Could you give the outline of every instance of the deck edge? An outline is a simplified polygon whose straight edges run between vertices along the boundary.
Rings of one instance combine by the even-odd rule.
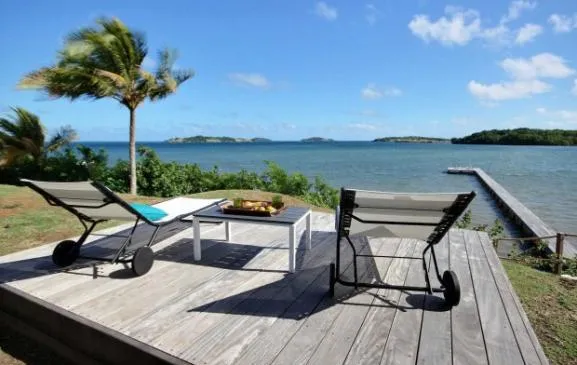
[[[128,363],[149,364],[189,364],[181,359],[85,318],[5,284],[0,284],[0,317],[13,329],[26,335],[46,346],[61,356],[75,362],[90,363],[124,364]]]

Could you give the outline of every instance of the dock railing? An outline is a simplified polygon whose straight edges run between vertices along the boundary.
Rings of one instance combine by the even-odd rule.
[[[542,258],[536,258],[534,259],[545,261],[553,261],[553,272],[558,275],[562,273],[564,261],[569,258],[564,258],[564,243],[566,237],[577,237],[577,234],[569,233],[565,233],[559,232],[555,235],[547,236],[536,237],[538,236],[530,237],[506,237],[496,238],[494,241],[497,250],[500,241],[533,241],[537,243],[542,240],[551,239],[556,239],[555,250],[552,257]],[[577,257],[573,259],[577,259]]]

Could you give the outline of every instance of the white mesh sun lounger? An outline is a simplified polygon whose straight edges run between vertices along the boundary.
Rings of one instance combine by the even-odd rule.
[[[433,292],[443,292],[447,303],[451,306],[458,305],[460,298],[460,290],[457,278],[454,272],[446,270],[441,277],[434,250],[434,245],[438,244],[459,217],[463,213],[475,196],[475,192],[465,193],[394,193],[359,190],[342,188],[341,191],[340,204],[337,209],[336,220],[337,240],[336,263],[332,263],[330,267],[330,289],[333,296],[335,283],[356,287],[385,288],[405,290]],[[405,258],[406,257],[369,255],[358,254],[351,240],[351,236],[378,237],[396,237],[413,238],[426,241],[427,245],[423,252],[422,257],[426,287],[390,285],[385,283],[362,283],[358,282],[357,263],[357,256]],[[341,278],[340,273],[340,245],[343,238],[348,242],[353,251],[354,282],[348,281]],[[437,288],[431,287],[426,257],[426,251],[430,251],[436,274],[443,287]]]
[[[157,220],[151,220],[137,210],[101,183],[89,181],[77,182],[50,182],[21,179],[21,183],[29,187],[41,195],[50,205],[62,207],[77,217],[84,227],[84,232],[77,241],[67,240],[60,242],[55,248],[52,255],[52,259],[55,264],[62,267],[68,266],[75,262],[79,257],[116,263],[120,262],[132,264],[132,269],[136,275],[143,275],[151,269],[153,262],[153,253],[151,248],[160,228],[169,224],[189,218],[197,212],[207,207],[221,203],[226,199],[204,199],[176,198],[154,205],[164,211],[167,215]],[[80,248],[97,224],[109,220],[115,220],[136,221],[122,242],[112,257],[92,257],[80,255]],[[135,249],[132,241],[133,235],[139,223],[144,223],[154,228],[145,246],[139,245]]]

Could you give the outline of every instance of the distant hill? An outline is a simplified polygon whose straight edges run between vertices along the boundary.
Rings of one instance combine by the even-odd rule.
[[[429,137],[411,136],[407,136],[403,137],[389,137],[377,138],[372,142],[382,142],[403,143],[450,143],[449,139]]]
[[[311,137],[309,138],[301,139],[301,142],[331,142],[335,141],[333,139],[318,137]]]
[[[171,143],[234,143],[260,142],[269,142],[272,140],[265,138],[258,137],[252,138],[246,138],[222,137],[206,136],[196,135],[198,136],[186,137],[174,137],[167,140],[166,142]]]
[[[518,129],[490,130],[481,131],[462,138],[454,138],[450,141],[455,144],[483,144],[506,145],[553,145],[570,146],[577,145],[577,130],[565,130],[555,129],[551,130],[541,129],[519,128]]]

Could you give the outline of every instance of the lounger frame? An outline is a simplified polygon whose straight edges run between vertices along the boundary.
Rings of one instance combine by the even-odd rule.
[[[79,249],[97,225],[110,219],[94,219],[87,215],[77,210],[76,208],[89,209],[98,209],[111,204],[118,204],[135,216],[135,221],[128,235],[110,234],[108,236],[125,238],[115,254],[112,258],[79,255],[78,258],[108,262],[113,263],[129,263],[131,260],[127,258],[132,255],[133,251],[129,249],[132,242],[133,235],[139,223],[143,222],[154,227],[154,231],[145,246],[138,247],[150,247],[153,245],[159,230],[164,226],[171,224],[177,221],[183,221],[183,218],[190,217],[194,212],[187,213],[176,216],[172,219],[166,221],[156,222],[148,219],[103,184],[93,180],[89,183],[106,197],[101,205],[90,205],[72,204],[66,203],[32,183],[24,180],[20,182],[35,191],[43,197],[49,205],[61,207],[65,209],[76,217],[84,227],[84,231],[75,243],[75,249]],[[219,201],[215,201],[214,204],[219,204],[227,199],[222,199]]]
[[[331,294],[334,294],[334,282],[346,286],[373,288],[377,288],[426,292],[430,294],[444,291],[444,287],[432,287],[429,273],[430,267],[427,263],[426,253],[430,251],[436,275],[440,283],[443,283],[436,256],[434,246],[439,243],[476,195],[475,192],[464,194],[459,194],[451,206],[444,211],[444,215],[439,223],[432,223],[364,220],[354,215],[355,203],[355,190],[342,188],[341,195],[337,232],[336,259],[335,272],[331,274]],[[359,254],[349,236],[349,229],[353,220],[365,224],[411,225],[430,226],[436,227],[427,240],[427,245],[423,252],[421,257],[374,255]],[[422,260],[422,264],[425,280],[425,286],[415,286],[395,285],[384,283],[365,283],[358,280],[357,257],[372,257]],[[340,266],[341,266],[340,247],[343,237],[353,251],[353,261],[354,281],[347,281],[341,277]]]

